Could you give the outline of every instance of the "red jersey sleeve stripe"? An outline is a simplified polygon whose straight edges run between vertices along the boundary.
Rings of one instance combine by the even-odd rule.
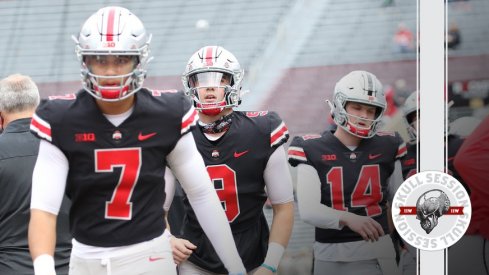
[[[51,142],[52,141],[51,134],[51,127],[49,123],[39,118],[35,113],[31,121],[30,129],[35,132],[36,132],[38,136],[47,140]]]
[[[288,135],[288,130],[284,122],[282,122],[271,134],[271,146],[273,146],[280,142],[282,139],[286,138],[286,135]]]
[[[302,148],[298,147],[291,146],[288,150],[288,155],[289,159],[295,159],[301,161],[307,161],[306,155]]]
[[[198,118],[198,114],[194,107],[192,106],[187,113],[183,116],[182,120],[182,124],[181,133],[182,134],[186,133],[192,126],[196,125],[197,122],[199,117]]]
[[[306,156],[305,153],[302,148],[296,147],[289,147],[288,151],[288,155],[291,156],[299,156],[304,157]]]
[[[398,151],[397,152],[396,158],[399,158],[403,156],[407,153],[407,147],[405,143],[403,142],[399,147]]]

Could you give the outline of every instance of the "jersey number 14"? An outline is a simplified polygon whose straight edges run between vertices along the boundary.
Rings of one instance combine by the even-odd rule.
[[[351,194],[351,198],[346,198],[344,193],[343,168],[340,166],[333,167],[326,175],[326,181],[330,186],[331,199],[333,208],[342,211],[348,211],[345,205],[345,200],[350,200],[350,207],[361,207],[365,208],[367,216],[376,216],[382,213],[382,209],[379,204],[382,199],[382,192],[379,167],[378,165],[364,165],[360,171],[359,176]]]

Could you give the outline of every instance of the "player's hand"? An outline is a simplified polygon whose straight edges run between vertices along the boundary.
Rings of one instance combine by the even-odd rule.
[[[383,229],[381,225],[376,221],[370,217],[357,215],[349,212],[345,212],[340,218],[340,222],[347,226],[353,231],[361,235],[365,241],[378,241],[379,237],[385,234]]]
[[[189,241],[185,239],[175,238],[177,237],[172,236],[169,241],[171,245],[173,256],[174,261],[177,265],[189,258],[196,246]]]
[[[251,275],[273,275],[274,273],[270,270],[261,266]]]

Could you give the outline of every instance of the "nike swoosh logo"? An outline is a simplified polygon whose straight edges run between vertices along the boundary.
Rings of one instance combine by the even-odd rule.
[[[383,154],[374,154],[376,155],[369,154],[368,157],[370,159],[374,159],[379,157]]]
[[[151,257],[150,255],[149,260],[150,262],[159,261],[157,260],[162,260],[165,258],[163,257]]]
[[[238,158],[245,154],[249,152],[249,150],[245,150],[247,151],[239,152],[240,153],[236,152],[234,153],[234,157],[237,158]]]
[[[156,135],[157,133],[155,132],[144,135],[140,132],[138,136],[138,140],[140,141],[144,141]]]

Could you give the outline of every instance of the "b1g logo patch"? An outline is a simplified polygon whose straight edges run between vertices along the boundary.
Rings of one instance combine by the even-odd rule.
[[[395,227],[402,239],[414,247],[424,250],[439,250],[447,248],[457,242],[464,234],[469,226],[471,215],[471,205],[469,196],[462,184],[451,175],[437,171],[425,171],[416,174],[410,177],[400,185],[394,197],[392,205],[392,216]]]

